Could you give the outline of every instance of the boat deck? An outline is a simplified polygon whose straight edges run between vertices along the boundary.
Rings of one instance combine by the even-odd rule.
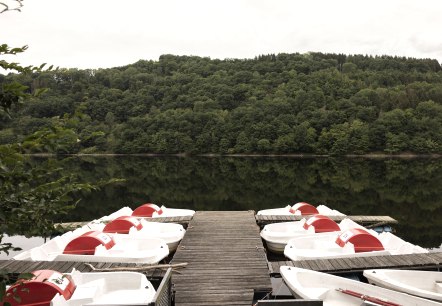
[[[259,228],[256,223],[254,211],[197,211],[189,225],[187,231],[176,252],[171,263],[179,263],[188,262],[187,267],[179,272],[183,274],[173,274],[173,280],[175,292],[175,306],[198,305],[252,305],[255,292],[268,293],[272,290],[265,250],[259,234]]]

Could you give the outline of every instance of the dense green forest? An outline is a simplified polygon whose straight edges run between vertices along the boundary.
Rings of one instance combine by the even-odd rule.
[[[13,112],[11,118],[0,112],[0,144],[17,142],[46,127],[53,127],[53,117],[64,117],[79,136],[78,142],[68,147],[64,146],[59,153],[125,153],[202,154],[206,153],[237,154],[257,153],[262,154],[364,154],[376,152],[391,154],[404,153],[442,153],[442,70],[438,60],[382,56],[307,53],[303,54],[284,54],[259,56],[253,59],[230,59],[222,60],[190,56],[163,55],[156,61],[141,60],[128,66],[94,70],[61,69],[24,75],[16,74],[0,75],[0,84],[14,80],[28,86],[31,92],[43,87],[50,89],[34,101]]]

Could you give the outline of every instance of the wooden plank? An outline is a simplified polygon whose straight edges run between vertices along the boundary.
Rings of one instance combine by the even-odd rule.
[[[150,222],[155,222],[172,223],[176,223],[180,224],[186,227],[192,218],[192,216],[186,216],[184,217],[169,217],[147,218],[143,218],[145,221]],[[81,227],[89,223],[91,221],[82,221],[80,222],[70,222],[58,223],[54,224],[55,228],[59,227],[63,229],[70,230]]]
[[[333,258],[334,259],[329,259],[331,264],[335,267],[335,271],[343,271],[347,270],[347,267],[343,261],[339,259]]]
[[[192,305],[227,305],[251,305],[253,301],[254,290],[260,290],[267,293],[271,291],[270,275],[262,241],[259,235],[260,230],[256,223],[253,212],[197,212],[189,224],[187,232],[175,254],[171,263],[188,262],[187,268],[180,270],[181,274],[174,275],[172,279],[175,291],[175,306]]]
[[[257,302],[257,306],[308,306],[321,306],[323,305],[323,301],[319,300],[301,299],[291,299],[287,300],[261,300]]]
[[[331,219],[337,222],[341,221],[345,218],[349,218],[355,222],[364,225],[371,225],[380,223],[384,224],[396,224],[399,222],[393,218],[389,216],[365,216],[355,215],[353,216],[330,216]],[[285,222],[294,221],[298,221],[305,216],[290,215],[278,216],[270,216],[256,215],[256,221],[259,226],[263,226],[272,223]]]
[[[212,306],[225,306],[226,304],[226,302],[222,301],[211,301],[210,304]],[[191,303],[183,302],[185,303],[180,303],[181,306],[190,306],[199,305],[206,306],[208,305],[204,303],[200,303],[194,304],[196,303]],[[234,305],[241,306],[241,305],[245,305],[250,306],[250,301],[248,300],[246,301],[235,301]]]
[[[442,252],[430,252],[432,253],[427,254],[440,265],[442,264]]]
[[[2,260],[0,263],[0,270],[7,270],[7,267],[15,262],[14,260]]]
[[[317,260],[318,264],[318,267],[321,269],[317,271],[319,271],[328,272],[326,271],[334,270],[334,266],[330,263],[328,259],[319,259],[321,260]]]
[[[81,272],[91,272],[91,269],[82,262],[62,261],[29,261],[13,260],[9,260],[1,263],[2,269],[11,274],[16,273],[31,272],[37,270],[45,269],[49,269],[56,270],[62,273],[70,273],[73,268]],[[99,268],[123,267],[132,266],[136,266],[136,264],[118,263],[106,263],[90,262],[94,267]],[[151,278],[152,274],[155,273],[155,270],[149,270],[144,273],[148,278]]]
[[[345,258],[321,259],[311,260],[287,261],[279,261],[269,262],[270,270],[273,275],[279,275],[279,266],[286,265],[337,274],[347,272],[360,272],[366,269],[397,268],[406,269],[432,268],[436,269],[440,268],[440,258],[442,258],[442,252],[435,252],[431,253],[425,253],[398,255],[376,256]]]
[[[195,305],[206,305],[211,304],[214,302],[222,302],[226,304],[235,304],[239,301],[247,302],[248,300],[250,306],[253,301],[254,292],[251,289],[247,290],[225,290],[205,290],[189,291],[181,290],[175,293],[175,305],[179,305],[179,301],[191,302]]]

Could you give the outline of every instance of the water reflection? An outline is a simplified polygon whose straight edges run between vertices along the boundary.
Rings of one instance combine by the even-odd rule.
[[[436,247],[440,245],[442,206],[442,159],[384,160],[348,159],[243,158],[112,157],[88,158],[74,158],[70,165],[72,171],[81,171],[88,180],[117,177],[126,179],[125,183],[106,187],[100,192],[86,196],[75,211],[66,219],[71,220],[88,220],[111,212],[124,205],[134,208],[139,204],[150,201],[171,207],[188,208],[199,210],[256,210],[283,206],[303,200],[316,204],[324,204],[348,214],[359,215],[389,215],[397,219],[400,223],[397,227],[398,233],[405,239],[426,247]]]
[[[28,237],[30,238],[20,235],[15,235],[11,236],[5,235],[2,240],[3,243],[11,243],[15,246],[13,247],[21,248],[21,250],[19,251],[11,251],[10,249],[9,254],[2,252],[0,252],[0,260],[12,258],[14,256],[26,250],[39,246],[43,244],[47,241],[45,238],[41,237]]]
[[[118,157],[74,157],[70,161],[65,170],[79,172],[88,181],[113,178],[125,178],[125,182],[108,186],[100,191],[85,196],[74,211],[63,219],[56,221],[81,221],[90,220],[112,212],[123,206],[136,207],[140,204],[149,201],[171,207],[199,210],[256,210],[280,207],[300,201],[307,201],[313,204],[324,204],[347,214],[356,215],[388,215],[401,222],[396,227],[397,234],[409,242],[429,248],[441,246],[442,218],[442,159],[367,159],[353,158],[349,159],[311,158],[302,159],[292,158],[251,158],[235,157],[225,158],[211,157],[189,158],[167,157]]]

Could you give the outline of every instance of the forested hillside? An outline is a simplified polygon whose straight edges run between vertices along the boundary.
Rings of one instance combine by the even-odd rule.
[[[246,60],[234,59],[220,60],[190,56],[162,55],[157,62],[141,60],[131,65],[109,69],[88,70],[66,69],[30,75],[0,75],[0,83],[13,79],[29,86],[30,90],[46,87],[49,91],[35,101],[14,112],[11,119],[0,113],[0,143],[16,142],[47,126],[54,116],[68,116],[70,126],[79,132],[80,138],[77,144],[64,149],[63,153],[181,153],[196,154],[209,153],[232,154],[256,153],[263,154],[290,154],[305,153],[341,155],[345,154],[388,153],[442,153],[442,70],[437,60],[336,54],[309,53],[268,55]]]

